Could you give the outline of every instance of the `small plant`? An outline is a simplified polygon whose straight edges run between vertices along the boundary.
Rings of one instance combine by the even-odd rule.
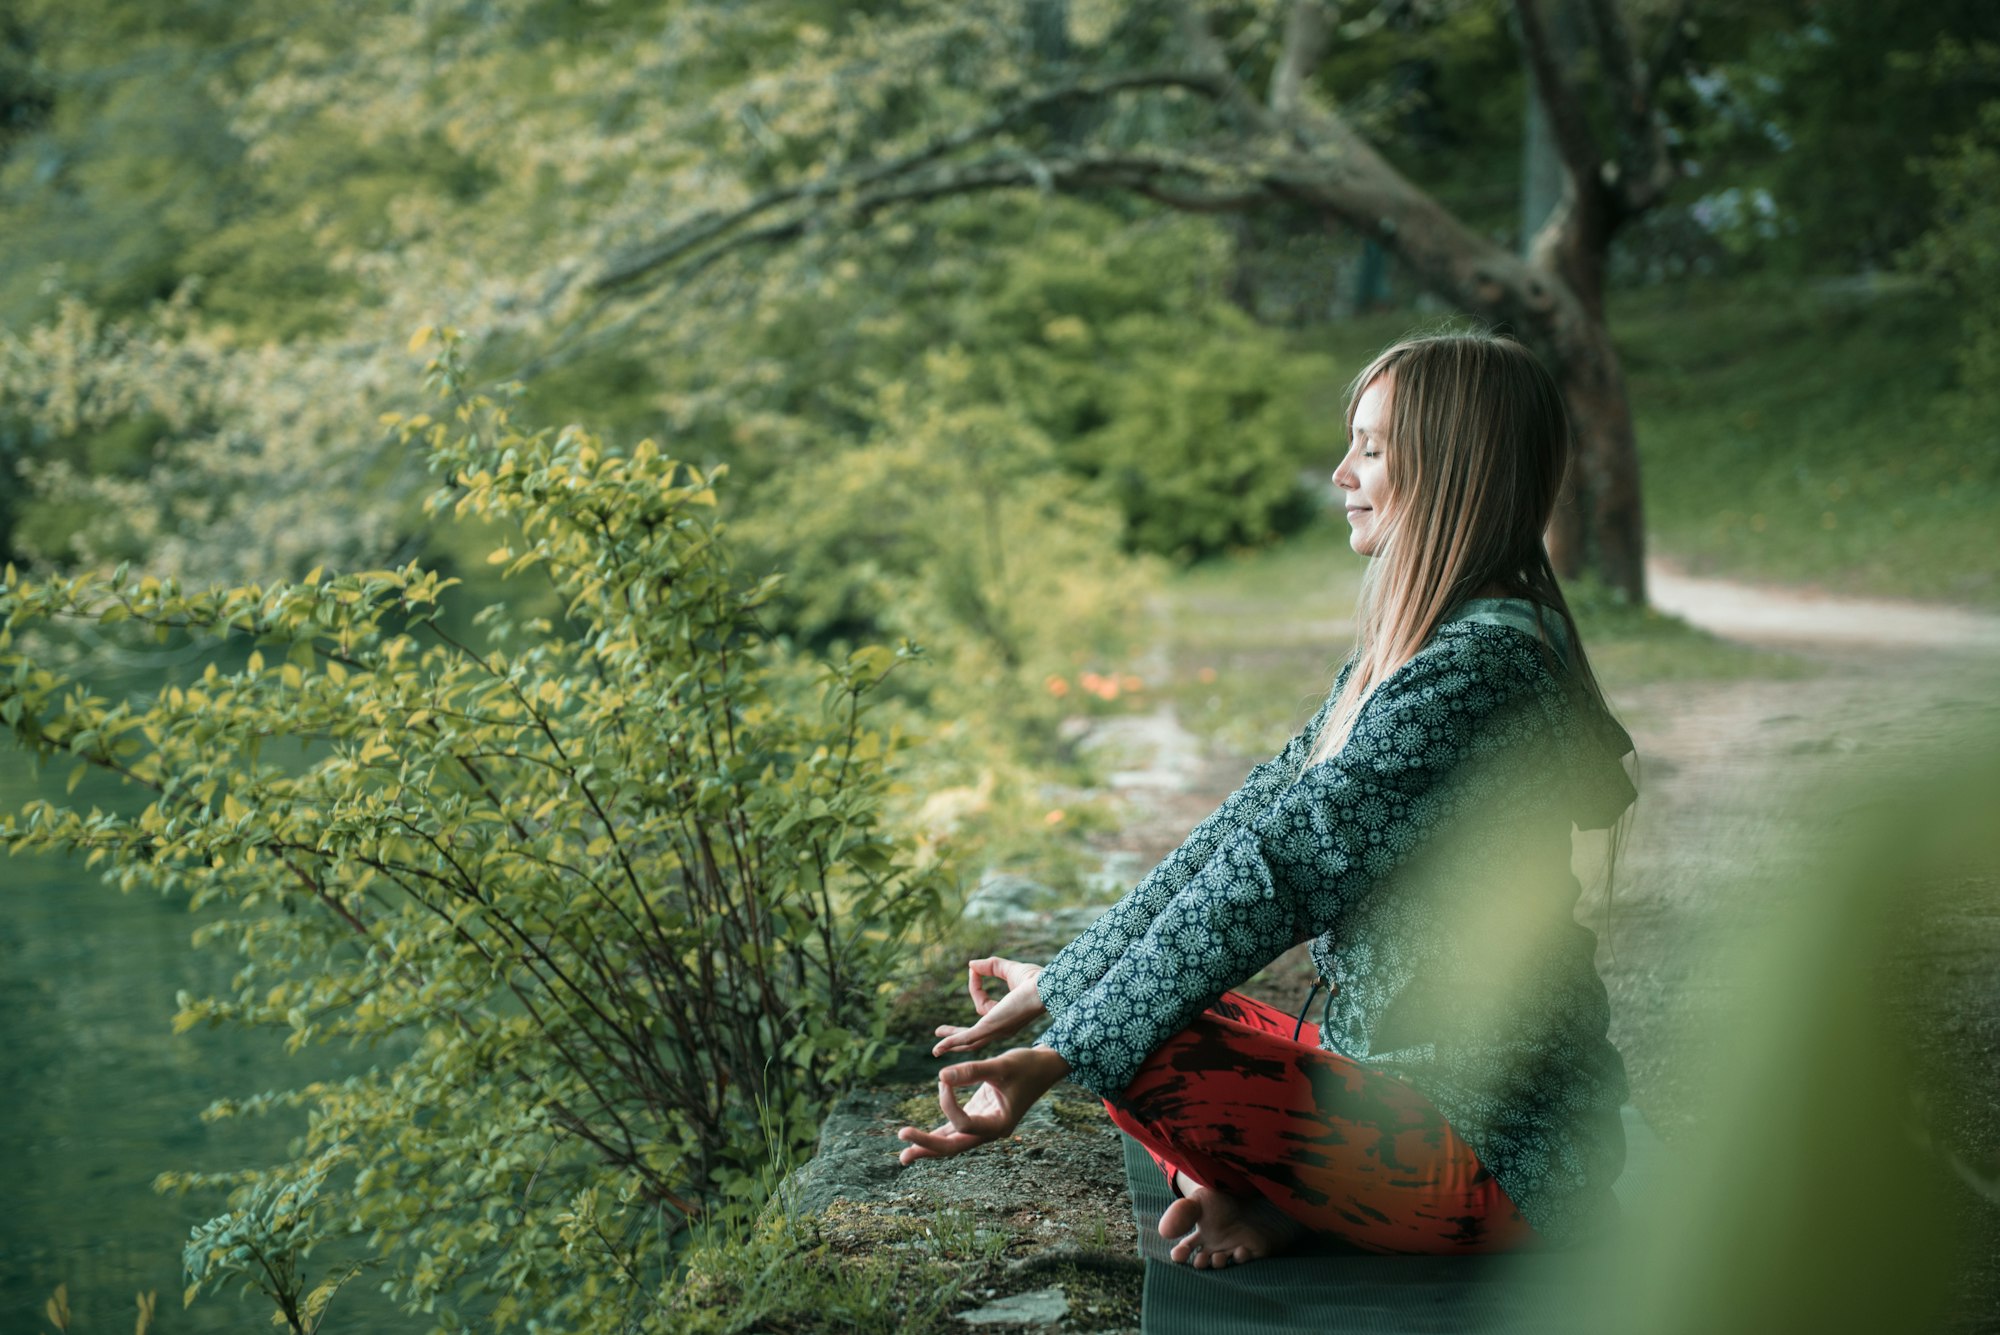
[[[67,1335],[72,1329],[72,1315],[68,1300],[67,1284],[59,1284],[45,1304],[44,1312],[49,1321],[61,1335]],[[157,1295],[155,1291],[145,1291],[136,1295],[137,1313],[134,1335],[147,1335],[153,1323]]]

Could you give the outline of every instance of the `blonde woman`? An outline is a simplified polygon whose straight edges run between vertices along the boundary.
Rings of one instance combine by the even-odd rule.
[[[1572,828],[1612,828],[1635,795],[1621,760],[1631,743],[1606,710],[1542,541],[1571,456],[1570,430],[1555,382],[1521,344],[1482,334],[1402,341],[1370,363],[1349,391],[1347,452],[1336,471],[1354,550],[1373,558],[1363,587],[1356,647],[1315,718],[1127,895],[1044,967],[996,958],[968,966],[976,1024],[939,1026],[936,1056],[970,1053],[1051,1015],[1040,1044],[946,1067],[940,1074],[941,1126],[902,1128],[902,1162],[955,1154],[1011,1132],[1029,1105],[1066,1076],[1092,1090],[1157,1160],[1178,1195],[1159,1223],[1177,1261],[1213,1268],[1273,1254],[1309,1231],[1382,1252],[1454,1253],[1574,1242],[1602,1221],[1623,1157],[1624,1064],[1608,1040],[1608,997],[1594,964],[1595,936],[1574,919],[1580,888],[1570,869]],[[1308,939],[1326,998],[1317,1028],[1231,991],[1288,947]],[[982,1086],[962,1108],[955,1088]]]

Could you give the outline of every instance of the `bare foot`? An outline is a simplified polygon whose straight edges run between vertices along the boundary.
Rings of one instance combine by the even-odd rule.
[[[1208,1187],[1195,1185],[1183,1175],[1181,1180],[1192,1193],[1171,1203],[1160,1218],[1159,1231],[1163,1237],[1180,1239],[1171,1250],[1171,1259],[1198,1268],[1220,1268],[1270,1256],[1285,1250],[1305,1232],[1304,1227],[1261,1197],[1239,1198]]]

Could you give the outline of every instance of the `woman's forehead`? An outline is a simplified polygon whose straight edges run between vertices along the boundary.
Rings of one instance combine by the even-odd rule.
[[[1348,417],[1351,429],[1376,434],[1385,434],[1388,425],[1391,392],[1393,388],[1391,372],[1384,371],[1369,382],[1356,397],[1351,406]]]

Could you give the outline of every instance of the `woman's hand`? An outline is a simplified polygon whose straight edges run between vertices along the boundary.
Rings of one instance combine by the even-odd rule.
[[[1032,1104],[1070,1072],[1068,1061],[1049,1048],[1019,1048],[994,1058],[945,1067],[939,1074],[939,1103],[947,1122],[930,1132],[909,1125],[898,1131],[898,1138],[908,1143],[898,1156],[904,1166],[923,1158],[954,1156],[986,1142],[1010,1136]],[[963,1107],[958,1103],[955,1089],[978,1082],[982,1086]]]
[[[933,1048],[933,1056],[942,1057],[952,1053],[976,1051],[994,1040],[1011,1036],[1046,1013],[1036,985],[1043,967],[993,956],[968,963],[968,989],[979,1020],[971,1026],[940,1025],[934,1031],[940,1040]],[[999,979],[1009,989],[998,999],[987,994],[982,984],[985,978]]]

